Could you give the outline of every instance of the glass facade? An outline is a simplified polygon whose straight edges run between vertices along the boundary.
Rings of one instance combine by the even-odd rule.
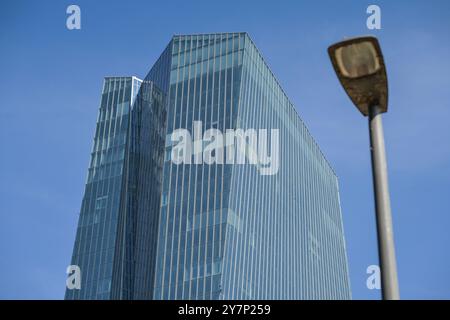
[[[235,221],[227,225],[222,283],[223,287],[223,297],[229,299],[350,299],[350,293],[345,246],[339,200],[337,177],[324,157],[291,103],[266,64],[252,41],[245,35],[241,89],[237,110],[236,126],[241,128],[270,129],[279,129],[280,145],[280,161],[278,174],[264,176],[253,166],[234,166],[231,181],[230,196],[228,205],[228,221]]]
[[[133,118],[141,122],[139,134],[131,118],[127,128],[127,140],[122,166],[127,169],[127,176],[122,172],[115,195],[106,192],[93,194],[88,179],[75,246],[73,264],[78,264],[86,278],[93,269],[102,269],[82,283],[82,289],[65,295],[71,298],[166,299],[351,299],[337,177],[250,38],[246,33],[213,34],[174,36],[145,79],[133,105],[139,105],[141,92],[157,92],[161,99],[153,97],[148,100],[160,117],[157,122],[140,114]],[[274,175],[262,175],[258,164],[175,164],[171,159],[173,143],[169,134],[180,128],[194,132],[194,122],[201,121],[202,132],[212,128],[225,132],[229,129],[279,130],[279,169]],[[109,201],[118,201],[117,208],[105,204],[103,225],[108,225],[109,234],[99,229],[85,231],[84,222],[96,206],[85,207],[87,199],[98,199],[107,194]],[[96,251],[85,249],[105,234],[112,249],[109,273],[103,271],[101,262],[92,267],[91,259],[102,259],[107,247],[102,243]],[[157,133],[157,151],[147,140],[151,132]],[[151,162],[135,160],[137,154],[156,158]],[[108,291],[102,292],[103,279],[109,279]],[[87,285],[96,280],[96,291]],[[116,109],[117,103],[104,102]],[[91,238],[83,238],[88,231]],[[144,83],[151,87],[143,90]],[[89,172],[96,168],[91,164]]]
[[[135,77],[107,77],[104,82],[96,129],[94,138],[90,164],[80,214],[71,264],[79,266],[81,271],[81,290],[66,290],[65,299],[109,299],[150,298],[152,294],[152,285],[154,272],[148,273],[154,265],[156,242],[156,228],[158,221],[158,212],[161,190],[161,174],[164,146],[166,113],[164,107],[165,99],[163,94],[152,82],[139,80]]]
[[[221,297],[221,284],[225,241],[228,222],[228,207],[231,184],[232,165],[176,165],[170,160],[171,148],[171,140],[167,136],[163,180],[163,190],[158,237],[158,245],[155,288],[154,299],[217,299]],[[168,77],[168,109],[167,130],[168,134],[179,128],[184,128],[192,132],[194,121],[202,121],[203,129],[215,128],[225,132],[225,128],[234,128],[236,124],[238,104],[240,93],[245,34],[216,34],[218,35],[175,36],[169,46],[170,53],[164,53],[171,58],[165,60]],[[152,68],[148,76],[152,81],[158,81]],[[166,69],[156,64],[154,70]]]
[[[261,175],[256,166],[219,164],[211,165],[186,164],[177,165],[170,161],[171,139],[167,136],[163,180],[163,200],[161,204],[154,299],[350,299],[349,281],[337,182],[336,176],[247,33],[218,34],[176,36],[147,77],[158,82],[154,70],[164,70],[169,76],[168,87],[168,109],[167,134],[179,128],[185,128],[192,133],[193,121],[202,121],[203,129],[216,128],[223,132],[227,129],[278,129],[280,136],[280,164],[276,175]]]

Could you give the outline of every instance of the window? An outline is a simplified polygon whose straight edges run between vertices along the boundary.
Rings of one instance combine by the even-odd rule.
[[[102,293],[106,293],[110,291],[111,287],[111,279],[107,278],[109,279],[104,279],[100,280],[100,281],[97,287],[97,292],[98,294]]]
[[[161,200],[161,206],[166,206],[167,204],[168,196],[167,198],[167,193],[165,192],[163,192]]]
[[[108,196],[109,195],[105,195],[105,196],[98,197],[96,200],[95,209],[98,210],[106,208]]]
[[[171,148],[169,147],[167,148],[166,148],[165,152],[165,156],[164,161],[167,162],[165,161],[170,161],[171,159]]]

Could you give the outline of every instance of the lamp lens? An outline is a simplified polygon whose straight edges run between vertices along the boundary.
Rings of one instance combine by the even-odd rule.
[[[341,71],[344,76],[350,78],[355,78],[376,73],[380,68],[379,60],[378,60],[375,47],[371,42],[361,42],[341,47],[336,49],[335,54],[336,60]]]

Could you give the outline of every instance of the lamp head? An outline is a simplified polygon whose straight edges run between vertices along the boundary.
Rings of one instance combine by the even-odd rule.
[[[335,44],[328,48],[329,55],[338,78],[351,100],[364,116],[368,116],[370,105],[379,105],[381,112],[387,112],[387,106],[388,94],[386,70],[380,46],[377,39],[372,36],[366,36],[349,39]]]

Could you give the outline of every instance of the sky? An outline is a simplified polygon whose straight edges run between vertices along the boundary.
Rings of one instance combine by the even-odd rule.
[[[378,263],[367,119],[356,110],[340,85],[332,68],[326,50],[329,45],[348,37],[371,34],[379,38],[387,68],[389,87],[389,111],[383,117],[385,133],[400,291],[403,299],[450,299],[450,76],[450,1],[440,1],[236,1],[87,1],[1,1],[0,13],[0,299],[62,299],[65,289],[66,269],[70,262],[95,126],[103,77],[116,75],[144,77],[174,34],[181,34],[247,31],[252,38],[339,177],[341,203],[353,299],[380,299],[380,291],[366,288],[367,267]],[[66,29],[66,7],[76,3],[81,9],[81,30]],[[381,30],[368,30],[366,9],[371,3],[381,7]]]

